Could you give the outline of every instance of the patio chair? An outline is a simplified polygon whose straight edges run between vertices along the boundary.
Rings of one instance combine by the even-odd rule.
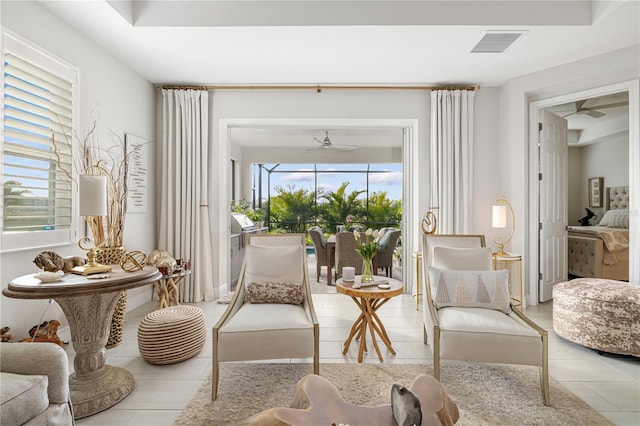
[[[392,277],[393,259],[395,250],[398,239],[401,234],[401,230],[392,228],[386,228],[385,232],[379,243],[380,247],[377,254],[377,268],[384,268],[387,277]]]
[[[335,251],[335,278],[336,280],[342,276],[342,268],[346,266],[354,267],[356,275],[362,275],[362,264],[363,260],[356,250],[357,244],[353,232],[341,232],[336,234]],[[364,241],[365,234],[361,232],[361,237]]]
[[[313,357],[313,373],[319,375],[319,325],[313,305],[307,268],[305,234],[250,234],[237,287],[229,305],[220,319],[213,328],[212,400],[218,399],[219,362]]]
[[[508,286],[498,291],[499,275],[490,275],[503,273],[507,277],[508,271],[492,271],[492,256],[490,248],[485,248],[484,235],[448,235],[424,234],[423,239],[423,265],[425,273],[423,306],[424,334],[424,343],[430,345],[433,351],[434,377],[440,380],[440,359],[479,362],[530,365],[539,367],[542,397],[544,405],[550,405],[548,374],[548,339],[547,332],[517,310],[510,307]],[[486,285],[493,280],[495,290],[490,292],[491,285]],[[461,281],[470,283],[460,288]],[[467,288],[474,288],[475,292],[469,292]],[[453,291],[447,284],[456,286]],[[456,273],[446,276],[450,270]],[[507,281],[503,276],[502,286]],[[502,299],[502,303],[494,303]]]
[[[317,227],[311,227],[307,230],[312,240],[314,247],[316,262],[316,275],[317,273],[316,281],[319,282],[320,280],[321,270],[322,266],[328,267],[328,261],[326,244],[326,240],[322,232],[321,228]],[[327,277],[331,272],[327,268]]]

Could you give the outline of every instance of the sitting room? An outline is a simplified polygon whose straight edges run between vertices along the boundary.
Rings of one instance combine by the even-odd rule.
[[[640,4],[636,1],[417,1],[293,2],[159,1],[25,1],[1,1],[3,104],[0,172],[4,186],[0,240],[1,424],[195,425],[276,424],[640,424],[640,267],[640,153]],[[573,228],[585,207],[626,225],[624,276],[574,275],[568,269]],[[592,137],[624,148],[624,158],[572,142],[590,133],[571,124],[577,115],[581,123],[617,121],[614,132]],[[276,203],[300,190],[311,216],[279,213]],[[247,211],[261,212],[246,223],[234,222],[230,211],[241,200],[248,200]],[[354,191],[358,209],[341,211],[329,201],[340,193],[343,201]],[[301,179],[275,182],[278,169]],[[598,158],[614,162],[600,175]]]

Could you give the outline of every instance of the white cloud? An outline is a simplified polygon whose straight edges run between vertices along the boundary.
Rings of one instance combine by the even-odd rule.
[[[321,190],[329,191],[333,191],[337,189],[337,186],[333,184],[327,183],[319,183],[318,185],[318,189]]]
[[[306,181],[314,181],[314,174],[313,170],[309,169],[299,169],[298,171],[284,176],[282,178],[283,181],[293,182]]]
[[[369,183],[384,185],[391,185],[402,184],[402,178],[403,174],[399,171],[393,171],[395,172],[381,173],[371,173],[369,176]],[[362,182],[366,184],[366,181]]]

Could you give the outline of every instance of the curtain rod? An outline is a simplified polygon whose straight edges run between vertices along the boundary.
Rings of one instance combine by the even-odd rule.
[[[244,85],[224,85],[202,86],[186,86],[164,85],[157,86],[162,89],[175,89],[210,90],[316,90],[317,94],[325,90],[462,90],[473,91],[477,90],[479,86],[387,86],[363,85],[359,86],[337,85]]]

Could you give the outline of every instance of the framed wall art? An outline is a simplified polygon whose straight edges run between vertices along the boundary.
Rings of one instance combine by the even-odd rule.
[[[596,177],[588,179],[589,203],[589,207],[602,207],[603,205],[604,190],[603,183],[604,177]]]
[[[147,211],[148,181],[148,176],[147,141],[137,136],[127,133],[125,135],[126,153],[128,161],[129,178],[128,185],[128,213],[139,213]]]

